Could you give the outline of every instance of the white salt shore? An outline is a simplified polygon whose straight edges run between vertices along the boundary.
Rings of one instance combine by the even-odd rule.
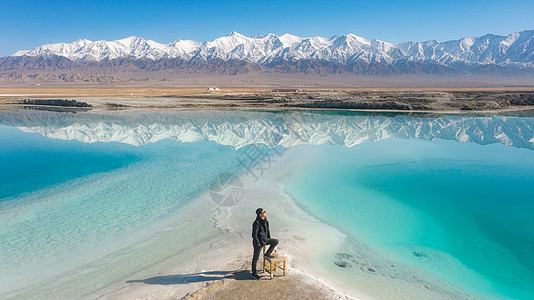
[[[298,170],[299,164],[314,161],[304,145],[289,148],[269,165],[265,164],[257,182],[250,174],[239,177],[243,186],[243,195],[235,205],[220,207],[212,199],[209,191],[200,194],[183,206],[179,212],[111,244],[88,249],[90,253],[80,254],[80,260],[68,270],[27,286],[12,290],[2,296],[15,299],[178,299],[186,297],[190,299],[231,298],[237,293],[261,294],[267,288],[282,298],[289,298],[306,293],[308,298],[320,298],[355,299],[442,299],[475,298],[450,284],[412,267],[391,261],[381,254],[338,229],[315,218],[299,202],[303,199],[295,199],[284,190],[284,183]],[[273,280],[246,280],[252,256],[251,227],[257,207],[263,207],[268,213],[272,235],[280,240],[278,251],[288,258],[288,273],[286,277],[277,277]],[[290,290],[297,294],[286,294]]]
[[[159,226],[166,236],[174,236],[182,243],[189,243],[195,233],[205,235],[201,243],[192,243],[184,250],[169,257],[154,265],[90,294],[85,298],[120,299],[179,299],[187,296],[187,299],[211,299],[210,295],[232,298],[234,291],[246,293],[257,288],[259,295],[267,288],[271,290],[288,289],[287,280],[291,281],[290,287],[307,286],[308,297],[319,298],[323,292],[336,299],[396,299],[400,297],[412,299],[441,299],[476,298],[449,284],[409,266],[404,266],[388,260],[365,245],[354,240],[335,228],[318,220],[304,211],[284,190],[282,181],[294,171],[292,162],[302,158],[302,154],[290,148],[264,171],[257,183],[251,175],[240,176],[244,189],[243,197],[235,206],[218,207],[212,200],[208,191],[200,195],[164,226]],[[284,278],[277,277],[273,280],[280,285],[259,283],[265,281],[243,280],[249,269],[252,254],[251,239],[251,224],[255,217],[254,212],[257,207],[263,207],[268,213],[272,235],[280,240],[278,250],[289,259],[288,275]],[[161,238],[159,246],[165,247],[166,238]],[[345,267],[336,264],[336,259],[349,265]],[[292,297],[285,294],[278,294],[282,297]],[[261,270],[261,258],[258,265]]]
[[[352,296],[336,288],[327,281],[308,272],[306,265],[315,259],[315,255],[342,243],[344,235],[332,227],[319,222],[302,211],[288,198],[281,194],[277,183],[273,183],[272,174],[265,174],[255,183],[253,176],[240,176],[244,186],[244,194],[239,203],[229,207],[219,207],[212,201],[209,192],[205,192],[192,201],[180,214],[192,216],[189,224],[193,227],[211,226],[203,229],[212,233],[205,241],[142,271],[87,296],[87,298],[116,299],[180,299],[202,289],[217,287],[216,282],[229,279],[235,271],[243,271],[249,285],[259,283],[249,277],[252,255],[251,226],[255,216],[254,212],[257,207],[263,207],[267,210],[273,236],[280,239],[279,252],[288,258],[288,273],[285,278],[275,277],[274,282],[278,280],[290,280],[293,285],[305,285],[311,297],[322,290],[331,297],[339,299],[356,299]],[[177,216],[165,229],[170,232],[183,227],[184,220]],[[370,299],[363,291],[360,295]],[[257,267],[261,269],[261,258]]]

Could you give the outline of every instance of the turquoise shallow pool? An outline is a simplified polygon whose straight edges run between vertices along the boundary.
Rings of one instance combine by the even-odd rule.
[[[15,297],[22,291],[91,261],[97,261],[129,243],[144,243],[138,233],[165,218],[176,214],[198,194],[209,190],[215,178],[224,173],[244,174],[249,168],[242,164],[243,159],[262,162],[256,150],[290,148],[304,153],[297,160],[288,181],[283,183],[287,190],[307,211],[389,258],[432,274],[484,298],[534,299],[534,123],[533,117],[430,117],[398,115],[391,116],[348,113],[309,113],[222,111],[61,113],[57,112],[12,110],[0,113],[0,296]],[[97,273],[107,282],[121,279],[174,253],[169,249],[144,261],[133,263],[125,270],[109,267],[109,277],[99,269],[82,271]],[[90,293],[101,286],[79,288],[80,293]],[[81,296],[75,288],[69,295]],[[192,237],[183,243],[196,241]]]
[[[199,193],[208,189],[212,180],[221,173],[237,169],[236,150],[211,142],[183,143],[170,142],[166,140],[138,147],[117,143],[102,143],[86,144],[81,142],[50,139],[34,133],[25,133],[10,127],[0,126],[0,166],[0,258],[2,270],[0,276],[0,293],[18,289],[60,274],[79,265],[92,261],[128,245],[133,240],[135,245],[144,241],[134,239],[138,231],[180,211],[181,207]],[[145,266],[144,262],[126,271],[133,272]],[[163,259],[154,257],[152,264]]]
[[[438,140],[431,141],[390,139],[374,143],[366,143],[350,148],[325,145],[306,150],[312,152],[313,163],[302,165],[287,185],[288,191],[315,215],[370,245],[390,258],[414,265],[460,285],[484,297],[499,298],[532,299],[534,295],[534,191],[534,156],[531,150],[513,148],[500,145],[480,145]]]

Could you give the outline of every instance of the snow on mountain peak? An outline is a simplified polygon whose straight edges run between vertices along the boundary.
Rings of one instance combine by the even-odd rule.
[[[10,56],[24,56],[31,52],[31,50],[19,50],[17,51]]]
[[[270,33],[266,35],[256,35],[248,37],[235,31],[211,41],[201,42],[190,40],[177,40],[167,44],[162,44],[135,36],[113,41],[93,41],[82,39],[69,43],[47,44],[31,50],[21,50],[16,52],[11,56],[44,56],[53,55],[62,56],[75,61],[97,61],[128,57],[157,60],[163,58],[179,58],[189,59],[197,57],[207,60],[218,58],[226,60],[239,59],[260,63],[278,60],[318,59],[339,63],[350,64],[358,61],[369,63],[376,61],[393,64],[397,60],[407,60],[448,64],[454,62],[462,62],[470,64],[510,64],[530,67],[534,66],[534,30],[513,33],[507,36],[501,36],[489,34],[479,37],[469,37],[457,40],[442,42],[437,41],[393,43],[377,40],[369,40],[350,33],[345,35],[328,38],[318,36],[303,38],[287,33],[280,36]]]
[[[131,36],[126,38],[117,40],[115,41],[123,45],[128,47],[132,47],[132,45],[145,41],[144,39],[136,36]]]
[[[279,39],[283,42],[285,47],[291,46],[294,43],[300,43],[303,39],[303,38],[287,33],[286,33],[281,36],[279,36]]]
[[[239,37],[245,37],[245,36],[235,31],[232,31],[232,32],[225,36],[230,37],[234,36]]]

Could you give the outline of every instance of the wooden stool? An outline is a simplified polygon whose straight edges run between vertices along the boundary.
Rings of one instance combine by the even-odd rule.
[[[269,273],[272,280],[273,276],[273,272],[275,272],[277,268],[282,269],[283,271],[283,276],[287,275],[286,274],[286,258],[282,256],[277,254],[277,251],[275,247],[274,252],[274,253],[270,254],[275,257],[272,258],[266,257],[265,254],[268,248],[268,244],[263,247],[263,271]]]

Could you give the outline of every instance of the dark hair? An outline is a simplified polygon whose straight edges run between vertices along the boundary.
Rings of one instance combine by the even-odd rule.
[[[262,213],[263,209],[264,208],[260,208],[256,209],[256,213],[258,217],[261,213]]]

